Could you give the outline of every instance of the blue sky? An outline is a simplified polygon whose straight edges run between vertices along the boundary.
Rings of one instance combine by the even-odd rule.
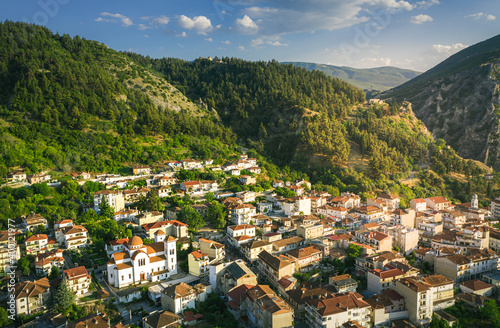
[[[28,21],[46,26],[55,32],[77,35],[102,42],[117,50],[127,50],[154,57],[176,57],[190,60],[202,56],[228,56],[254,60],[303,61],[363,68],[389,65],[423,71],[428,69],[459,50],[500,33],[500,1],[494,0],[273,0],[185,0],[181,1],[161,0],[132,1],[128,0],[83,1],[78,0],[2,0],[0,4],[0,20]]]

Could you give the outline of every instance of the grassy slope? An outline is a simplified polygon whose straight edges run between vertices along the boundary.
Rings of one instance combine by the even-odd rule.
[[[420,72],[388,66],[366,69],[359,69],[348,67],[302,62],[290,62],[291,64],[311,70],[317,70],[325,72],[327,75],[341,79],[357,87],[367,90],[379,90],[384,91],[402,84],[419,75]]]

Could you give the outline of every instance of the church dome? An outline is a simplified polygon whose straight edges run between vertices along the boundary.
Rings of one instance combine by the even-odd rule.
[[[141,238],[137,236],[135,236],[131,239],[130,243],[130,246],[139,246],[143,245],[143,242]]]

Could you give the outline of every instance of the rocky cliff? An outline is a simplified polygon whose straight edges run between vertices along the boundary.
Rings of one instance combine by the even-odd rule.
[[[381,98],[401,101],[406,100],[412,102],[414,114],[424,123],[435,138],[442,138],[457,151],[460,156],[477,160],[500,170],[500,130],[499,126],[500,108],[500,35],[489,39],[469,47],[450,57],[426,72],[404,84],[382,94]]]
[[[407,99],[413,104],[413,109],[417,117],[421,119],[435,138],[444,138],[462,157],[476,159],[490,166],[500,167],[500,139],[499,119],[500,111],[500,88],[498,79],[500,66],[498,63],[490,63],[477,68],[471,69],[436,80],[415,95]]]

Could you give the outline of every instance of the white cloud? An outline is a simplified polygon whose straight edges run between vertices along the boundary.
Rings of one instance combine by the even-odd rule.
[[[236,19],[234,24],[237,31],[242,34],[253,34],[257,33],[258,29],[258,28],[257,24],[247,15],[243,15],[245,16],[242,18],[238,18]]]
[[[441,54],[451,55],[459,51],[468,47],[468,45],[465,45],[461,43],[456,43],[450,45],[434,44],[432,47],[434,52]]]
[[[279,46],[289,46],[287,45],[289,44],[280,42],[280,37],[278,36],[262,36],[264,37],[259,37],[251,41],[250,44],[253,47],[259,47],[264,45]]]
[[[227,45],[231,44],[231,41],[227,40],[223,41],[220,42]]]
[[[139,30],[145,30],[150,28],[152,27],[144,24],[139,24],[138,27]]]
[[[107,12],[102,12],[99,17],[94,20],[97,22],[112,22],[116,23],[117,22],[121,22],[123,26],[127,27],[133,25],[134,25],[133,21],[129,18],[128,17],[118,13],[114,14]],[[104,17],[111,17],[109,18],[102,18]]]
[[[425,1],[420,1],[416,3],[417,7],[422,9],[426,9],[433,5],[437,5],[441,3],[437,0],[426,0],[428,1],[423,0]]]
[[[431,16],[423,14],[420,14],[416,16],[412,16],[410,19],[410,22],[414,24],[422,24],[426,22],[430,22],[434,20],[433,19]]]
[[[183,32],[179,33],[175,36],[180,37],[186,38],[188,36],[186,32],[184,30]]]
[[[169,17],[162,15],[159,16],[154,18],[153,18],[151,22],[149,23],[152,25],[167,25],[169,23],[170,19]]]
[[[276,0],[267,0],[265,6],[260,6],[254,5],[262,2],[256,1],[249,1],[250,6],[243,10],[243,14],[249,17],[258,27],[259,33],[267,35],[281,35],[302,32],[312,32],[320,30],[334,30],[352,26],[369,20],[390,22],[392,14],[403,11],[411,11],[416,7],[408,1],[400,0],[304,0],[297,1]]]
[[[478,20],[483,18],[489,21],[492,21],[496,19],[496,16],[490,14],[486,14],[482,12],[480,12],[478,13],[472,14],[464,16],[464,18],[473,18],[474,20]]]
[[[246,50],[245,49],[245,47],[241,45],[237,47],[239,48],[238,49],[242,51]]]
[[[210,42],[214,41],[213,40],[212,38],[206,38],[203,40]]]
[[[184,15],[178,17],[177,23],[181,28],[189,30],[193,30],[200,34],[205,35],[209,32],[213,30],[213,27],[211,23],[210,19],[204,16],[197,16],[192,18],[192,19]]]

